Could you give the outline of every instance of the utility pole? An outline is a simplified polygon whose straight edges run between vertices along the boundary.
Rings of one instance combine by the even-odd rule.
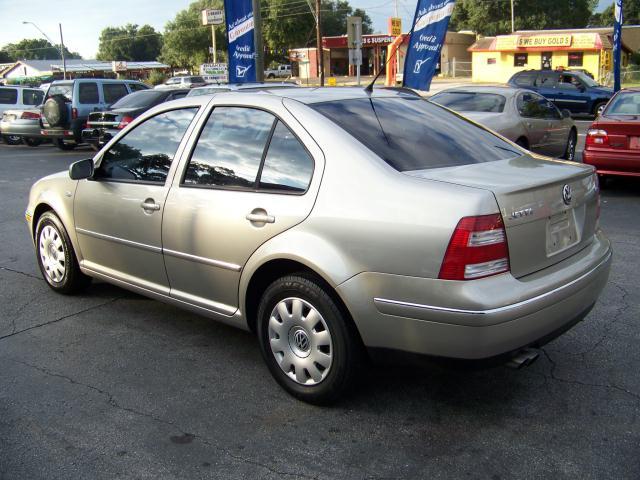
[[[63,66],[63,79],[66,79],[66,64],[64,52],[64,46],[62,30],[61,23],[59,23],[60,41],[60,49]]]
[[[514,12],[514,0],[511,0],[511,28],[513,34],[515,31]]]
[[[323,52],[322,43],[321,20],[321,0],[316,0],[316,12],[317,34],[317,57],[318,73],[320,81],[320,86],[324,86],[324,71]]]
[[[256,82],[264,82],[264,54],[262,32],[262,26],[260,6],[260,0],[252,0],[254,27],[255,62],[256,74]]]

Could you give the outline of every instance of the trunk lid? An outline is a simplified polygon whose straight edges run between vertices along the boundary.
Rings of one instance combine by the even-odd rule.
[[[495,197],[504,221],[509,251],[511,272],[517,278],[546,268],[565,259],[579,251],[591,242],[597,226],[598,190],[592,167],[581,164],[547,159],[533,155],[524,155],[513,159],[460,166],[404,172],[409,175],[444,182],[478,188],[491,191]]]
[[[87,123],[89,127],[97,127],[116,128],[124,116],[135,117],[139,114],[138,108],[121,108],[123,109],[110,110],[112,111],[94,112],[90,113],[88,119]]]
[[[636,150],[640,149],[640,115],[611,115],[609,116],[600,116],[597,120],[590,128],[594,129],[606,130],[609,140],[609,148],[616,150]]]

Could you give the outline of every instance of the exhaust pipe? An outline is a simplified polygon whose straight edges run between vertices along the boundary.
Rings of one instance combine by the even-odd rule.
[[[535,362],[538,358],[540,354],[539,351],[531,348],[527,348],[516,353],[505,365],[511,368],[518,369],[529,366]]]

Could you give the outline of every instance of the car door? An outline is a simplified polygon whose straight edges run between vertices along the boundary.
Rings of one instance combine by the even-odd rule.
[[[545,99],[544,100],[544,105],[546,112],[546,117],[548,121],[549,137],[549,145],[548,149],[551,156],[558,157],[562,156],[565,152],[571,126],[568,122],[564,121],[562,114],[558,108],[551,102]]]
[[[546,155],[552,155],[554,151],[551,138],[551,128],[550,121],[548,117],[547,106],[548,101],[543,97],[533,92],[522,92],[518,94],[517,103],[517,109],[527,134],[529,145],[529,150]]]
[[[559,77],[556,96],[554,100],[555,105],[561,109],[567,109],[574,113],[585,113],[589,112],[589,97],[584,93],[585,88],[581,81],[575,75],[568,73],[562,73]]]
[[[554,101],[556,97],[557,93],[557,86],[559,74],[557,72],[547,71],[540,71],[535,82],[535,91],[539,93],[548,99]]]
[[[137,125],[109,147],[98,161],[93,178],[78,182],[74,202],[74,214],[76,231],[82,256],[82,266],[93,271],[158,293],[169,294],[168,283],[162,255],[161,228],[164,203],[170,184],[169,180],[175,168],[172,164],[173,159],[182,146],[183,139],[197,111],[197,107],[186,107],[161,112]]]
[[[277,99],[267,98],[262,101],[271,104],[269,111],[246,106],[216,105],[206,121],[181,174],[177,174],[166,202],[162,232],[166,267],[172,294],[176,298],[223,315],[232,315],[238,307],[238,289],[241,270],[249,258],[261,244],[304,220],[311,211],[317,192],[324,161],[321,151],[306,132]]]

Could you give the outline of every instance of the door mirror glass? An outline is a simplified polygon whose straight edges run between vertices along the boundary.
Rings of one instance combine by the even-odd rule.
[[[77,161],[70,165],[69,170],[69,175],[72,180],[80,180],[90,178],[93,176],[94,170],[94,166],[93,159],[90,158]]]

